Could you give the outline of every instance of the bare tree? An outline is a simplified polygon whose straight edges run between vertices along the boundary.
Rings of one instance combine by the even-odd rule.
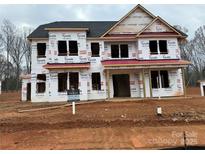
[[[205,55],[205,25],[200,27],[195,31],[195,36],[193,40],[195,44],[194,48],[196,48],[194,49],[198,51],[197,52],[203,55]]]
[[[7,63],[6,58],[3,54],[0,54],[0,79],[2,82],[2,90],[6,90],[7,86],[9,90],[12,90],[16,89],[16,79],[15,81],[16,75],[16,69],[13,65],[13,64],[9,62],[10,63]],[[5,80],[5,76],[7,72],[7,67],[9,64],[9,79]],[[8,81],[10,82],[7,82]]]
[[[187,44],[186,49],[186,56],[188,60],[192,62],[191,68],[193,72],[196,77],[196,79],[203,79],[205,78],[204,74],[205,76],[205,56],[201,53],[203,52],[200,48],[199,50],[199,46],[201,46],[201,44],[194,39],[192,40]]]
[[[187,47],[191,50],[189,51],[190,59],[192,62],[192,67],[194,72],[197,77],[197,79],[205,79],[205,26],[201,26],[195,31],[195,35],[193,39],[190,41],[188,46]]]
[[[22,30],[18,28],[12,23],[8,20],[4,20],[2,25],[1,27],[0,40],[0,44],[2,48],[3,52],[5,52],[6,56],[6,63],[7,65],[5,75],[6,90],[8,90],[8,80],[11,78],[15,78],[16,80],[16,89],[19,89],[19,82],[20,84],[19,78],[21,71],[23,59],[25,58],[26,63],[27,67],[27,72],[30,73],[31,59],[31,47],[26,37],[31,31],[30,29],[24,29]],[[12,68],[15,73],[15,76],[13,76],[12,72],[9,72],[10,68],[9,69],[11,63],[13,64]]]
[[[186,59],[189,57],[187,57],[188,55],[187,54],[186,47],[189,41],[186,39],[179,39],[179,46],[181,53],[182,60],[183,59],[188,60],[190,59]],[[175,25],[174,27],[182,32],[186,34],[188,33],[188,29],[186,27],[182,27],[179,25]]]
[[[191,61],[190,58],[190,49],[186,49],[188,48],[187,46],[189,42],[187,39],[179,39],[178,41],[180,50],[181,52],[181,58],[185,60]],[[185,73],[185,79],[187,84],[189,84],[192,79],[192,75],[193,71],[191,71],[191,66],[189,65],[186,70]],[[177,26],[173,26],[177,29],[182,32],[186,34],[188,33],[188,29],[185,27],[179,26],[181,25],[175,25]]]
[[[24,40],[23,47],[24,52],[25,50],[25,55],[26,69],[27,74],[30,74],[31,72],[31,43],[27,40],[27,36],[30,34],[32,30],[29,28],[24,28],[23,33],[23,42]]]
[[[1,31],[0,40],[2,47],[3,51],[7,52],[6,53],[6,56],[7,70],[5,74],[6,86],[6,90],[8,90],[8,86],[7,82],[9,77],[9,68],[10,70],[9,65],[10,67],[9,60],[9,56],[12,49],[12,44],[13,44],[16,31],[16,29],[15,25],[10,22],[9,20],[5,19],[4,18],[3,23],[1,27]]]
[[[24,50],[24,41],[22,36],[19,36],[17,34],[14,40],[12,48],[10,52],[10,55],[14,65],[16,69],[16,81],[17,79],[16,89],[20,88],[19,87],[19,78],[21,70],[21,66],[22,60],[26,52],[26,50]]]
[[[7,66],[6,59],[3,55],[0,54],[0,80],[3,80],[4,76],[5,78],[6,66]]]
[[[183,59],[190,61],[191,61],[192,65],[188,66],[186,73],[186,77],[188,84],[190,80],[192,85],[195,85],[197,80],[201,79],[205,79],[205,26],[202,26],[196,30],[193,39],[189,40],[187,40],[179,41],[179,46],[181,51],[181,55]],[[185,28],[178,26],[177,27],[178,29],[184,32]]]

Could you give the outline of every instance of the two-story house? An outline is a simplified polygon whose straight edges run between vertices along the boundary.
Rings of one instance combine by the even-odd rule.
[[[85,100],[108,99],[116,97],[150,98],[155,97],[160,97],[181,96],[185,95],[184,69],[190,63],[181,59],[178,41],[182,41],[188,36],[172,26],[158,16],[154,15],[140,5],[138,5],[118,21],[62,21],[41,25],[28,36],[32,46],[32,63],[31,76],[27,75],[23,80],[22,89],[22,100],[26,100],[31,98],[31,102],[46,102],[67,101],[67,89],[80,89],[80,100]]]

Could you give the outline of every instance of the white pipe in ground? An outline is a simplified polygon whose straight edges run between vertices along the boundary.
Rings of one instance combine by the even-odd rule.
[[[75,102],[73,100],[72,105],[72,114],[75,115]]]

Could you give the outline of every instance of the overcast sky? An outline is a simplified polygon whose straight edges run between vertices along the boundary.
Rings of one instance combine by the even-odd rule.
[[[8,19],[18,26],[30,26],[36,28],[38,25],[56,21],[65,21],[94,20],[92,21],[101,20],[108,20],[106,21],[114,20],[118,20],[134,7],[136,5],[71,5],[67,4],[63,5],[22,5],[0,5],[0,23],[4,18]],[[165,20],[172,25],[178,25],[185,26],[189,30],[188,34],[191,38],[193,35],[195,30],[201,25],[205,25],[205,5],[155,5],[148,4],[150,5],[142,5],[155,15],[161,17]]]

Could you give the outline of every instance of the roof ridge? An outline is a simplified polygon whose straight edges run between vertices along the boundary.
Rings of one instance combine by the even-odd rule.
[[[44,26],[51,24],[60,23],[67,22],[67,23],[71,22],[69,23],[73,22],[74,23],[75,22],[77,23],[80,22],[78,23],[82,22],[80,23],[87,22],[91,23],[91,22],[95,23],[100,22],[98,23],[103,22],[111,22],[109,23],[114,22],[119,22],[116,20],[117,21],[112,20],[114,21],[58,21],[50,22],[45,24],[41,24],[37,27]]]
[[[88,36],[93,37],[98,37],[108,29],[114,24],[119,21],[56,21],[52,22],[40,25],[27,37],[30,38],[48,38],[48,31],[45,31],[45,28],[51,28],[60,27],[64,28],[66,27],[70,27],[72,28],[76,26],[76,28],[85,28],[85,27],[90,29]]]
[[[114,20],[112,21],[104,20],[106,21],[101,20],[103,21],[96,21],[92,20],[88,21],[78,21],[72,20],[74,21],[71,20],[67,20],[69,21],[55,21],[50,23],[56,23],[67,22],[119,22],[117,20],[115,21]]]

